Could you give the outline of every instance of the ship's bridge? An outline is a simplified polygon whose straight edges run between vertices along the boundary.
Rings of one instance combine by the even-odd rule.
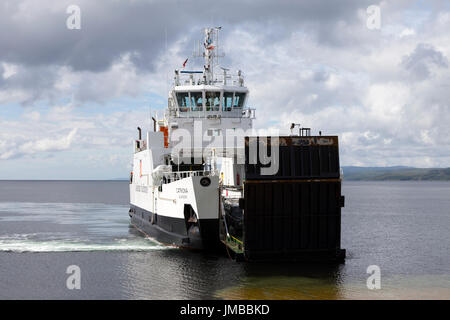
[[[226,86],[202,85],[196,85],[192,86],[176,86],[172,92],[173,101],[172,106],[172,116],[181,117],[206,117],[210,116],[229,117],[246,117],[255,118],[254,109],[247,108],[246,104],[248,93],[248,89],[244,87]]]
[[[243,84],[243,78],[240,71],[234,76],[227,74],[225,70],[223,74],[215,75],[209,81],[202,71],[177,71],[175,73],[175,85],[170,94],[169,105],[171,116],[176,117],[203,117],[248,118],[255,118],[255,110],[247,107],[246,106],[249,91]],[[200,77],[193,77],[197,72]]]

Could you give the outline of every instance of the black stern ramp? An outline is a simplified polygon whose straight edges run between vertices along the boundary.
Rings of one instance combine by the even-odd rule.
[[[279,138],[277,142],[267,137],[246,137],[246,156],[244,190],[244,198],[239,202],[243,209],[243,250],[245,259],[249,261],[273,261],[279,260],[343,262],[345,258],[345,250],[341,248],[341,209],[344,205],[344,198],[341,193],[341,185],[338,142],[338,136],[290,136]],[[259,148],[259,140],[263,139],[263,145],[268,146],[273,142],[279,145],[278,170],[274,175],[261,175],[261,169],[265,166],[259,162],[251,163],[249,152],[250,139],[255,139]]]

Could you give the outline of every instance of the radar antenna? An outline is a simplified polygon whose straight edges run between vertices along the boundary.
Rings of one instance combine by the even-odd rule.
[[[192,55],[195,57],[204,57],[205,61],[203,75],[203,79],[206,84],[210,84],[213,83],[214,70],[215,66],[219,65],[219,57],[223,57],[224,54],[219,53],[219,32],[221,29],[221,27],[215,27],[213,28],[205,28],[204,30],[205,36],[203,44],[198,43],[198,47],[197,51]]]

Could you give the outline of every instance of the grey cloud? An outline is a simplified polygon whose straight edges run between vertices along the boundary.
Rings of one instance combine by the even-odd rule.
[[[5,70],[4,69],[3,65],[1,63],[0,65],[0,88],[2,88],[4,82],[4,78],[3,75]]]
[[[57,70],[54,66],[42,67],[44,66],[37,66],[28,68],[19,67],[18,72],[10,76],[6,79],[0,76],[0,91],[9,92],[16,90],[22,90],[25,94],[21,101],[17,101],[24,105],[30,104],[38,100],[43,99],[53,102],[57,97],[57,92],[49,89],[53,89],[59,78]]]
[[[8,79],[0,79],[0,90],[21,90],[27,94],[18,102],[27,105],[41,99],[46,99],[51,102],[68,93],[54,88],[61,81],[59,71],[63,66],[69,72],[82,74],[85,78],[77,88],[71,88],[74,97],[82,102],[91,101],[104,101],[116,88],[113,84],[110,91],[107,86],[117,79],[95,77],[95,74],[106,74],[112,65],[127,55],[135,68],[134,73],[146,75],[154,73],[158,61],[165,53],[167,47],[182,39],[184,43],[176,54],[187,57],[191,56],[194,41],[199,40],[201,28],[213,25],[223,25],[222,38],[239,29],[250,31],[259,37],[261,46],[281,42],[289,38],[293,32],[304,32],[327,45],[341,45],[355,42],[347,31],[343,34],[341,26],[344,20],[347,27],[359,23],[356,12],[370,4],[369,0],[341,0],[338,5],[330,5],[329,1],[286,1],[276,2],[269,0],[256,2],[235,0],[214,2],[206,1],[149,1],[145,0],[127,1],[95,1],[80,0],[75,2],[81,9],[81,30],[70,30],[66,28],[66,7],[75,3],[71,0],[52,1],[48,0],[31,0],[5,0],[0,3],[0,61],[19,65],[24,72]],[[224,63],[231,65],[232,61],[225,56]],[[238,43],[243,49],[246,43]]]
[[[416,46],[415,50],[411,54],[404,57],[402,61],[402,66],[407,70],[413,75],[415,79],[419,80],[423,80],[429,78],[431,73],[430,68],[433,66],[444,68],[448,68],[448,62],[447,58],[443,54],[443,53],[437,50],[432,46],[428,44],[421,43]]]
[[[313,77],[314,81],[319,82],[323,82],[329,79],[329,73],[325,71],[316,71]]]
[[[242,1],[211,2],[207,1],[147,1],[143,0],[131,1],[78,1],[81,11],[81,30],[67,30],[66,25],[67,14],[65,10],[73,1],[59,1],[56,7],[53,1],[39,1],[39,5],[32,5],[27,9],[23,9],[22,3],[29,4],[30,0],[21,2],[11,1],[2,1],[0,13],[0,60],[27,65],[65,65],[77,70],[101,71],[109,67],[111,63],[125,53],[133,53],[133,60],[140,69],[153,70],[155,58],[165,50],[165,33],[170,43],[207,25],[216,24],[237,27],[253,23],[258,25],[261,33],[266,34],[267,41],[276,41],[287,36],[294,30],[307,30],[312,34],[317,33],[318,39],[328,43],[342,43],[341,30],[337,30],[337,24],[342,21],[351,24],[356,22],[356,10],[363,9],[371,2],[352,0],[340,1],[338,5],[331,6],[329,1],[266,1],[262,2]],[[284,27],[264,28],[272,22],[272,26]],[[191,50],[191,45],[186,52]]]

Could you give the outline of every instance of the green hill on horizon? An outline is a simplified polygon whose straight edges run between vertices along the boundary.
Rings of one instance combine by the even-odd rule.
[[[390,167],[367,167],[345,166],[342,167],[344,174],[344,180],[353,181],[357,181],[368,180],[373,181],[396,180],[404,181],[408,180],[427,181],[450,181],[450,168],[417,168],[400,166]]]

